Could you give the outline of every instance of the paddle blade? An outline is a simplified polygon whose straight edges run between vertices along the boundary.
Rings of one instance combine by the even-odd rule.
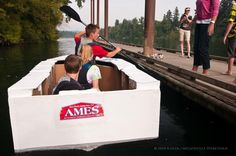
[[[61,7],[60,6],[60,10],[66,14],[66,15],[75,20],[79,22],[83,23],[80,18],[80,17],[75,10],[70,7],[70,6],[65,5]]]

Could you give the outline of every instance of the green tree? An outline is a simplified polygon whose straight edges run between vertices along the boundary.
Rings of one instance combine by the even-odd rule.
[[[115,27],[119,26],[119,20],[116,20],[115,23]]]
[[[56,29],[57,25],[60,24],[63,18],[62,14],[59,9],[61,5],[67,4],[71,1],[67,0],[1,0],[0,3],[0,45],[5,45],[21,43],[37,42],[41,42],[55,40],[58,38],[58,33]],[[85,0],[75,0],[80,8]]]
[[[174,11],[173,20],[173,27],[178,27],[179,25],[179,11],[177,6]]]
[[[135,18],[131,20],[128,20],[124,19],[121,24],[117,19],[114,27],[109,27],[109,38],[114,41],[124,42],[129,43],[142,44],[143,42],[143,35],[144,31],[143,27],[144,23],[144,18],[142,17],[139,19]]]

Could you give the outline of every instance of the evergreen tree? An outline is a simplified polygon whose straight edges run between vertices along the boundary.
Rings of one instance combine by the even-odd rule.
[[[115,27],[119,26],[119,20],[116,19],[115,23]]]
[[[172,23],[173,19],[172,13],[169,9],[166,14],[166,20],[171,23]]]
[[[174,11],[173,20],[173,26],[174,28],[179,26],[179,11],[177,6]]]

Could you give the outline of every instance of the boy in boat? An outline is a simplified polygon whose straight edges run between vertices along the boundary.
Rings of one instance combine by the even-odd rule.
[[[82,62],[81,58],[79,56],[75,55],[70,55],[66,57],[65,61],[64,66],[66,73],[63,77],[62,76],[58,82],[57,86],[53,89],[53,94],[59,94],[60,91],[65,90],[80,90],[84,89],[81,84],[77,81],[78,79],[78,75],[80,67],[81,69]]]
[[[75,48],[75,53],[77,56],[79,51],[80,53],[81,46],[84,45],[88,44],[92,46],[92,49],[94,57],[98,56],[98,57],[102,58],[103,57],[109,57],[109,58],[114,56],[121,51],[121,48],[117,47],[117,48],[110,52],[109,52],[104,49],[99,45],[98,45],[93,41],[96,41],[98,39],[100,30],[99,26],[92,24],[90,24],[86,26],[85,31],[86,32],[82,32],[76,33],[74,37],[76,45]],[[87,37],[83,37],[84,33],[86,36]]]
[[[80,70],[78,78],[78,82],[86,89],[90,89],[93,88],[99,91],[100,91],[99,86],[99,79],[101,79],[101,75],[100,70],[97,65],[94,64],[93,57],[92,47],[89,45],[83,45],[81,49],[81,53],[82,63],[83,64],[81,69]]]

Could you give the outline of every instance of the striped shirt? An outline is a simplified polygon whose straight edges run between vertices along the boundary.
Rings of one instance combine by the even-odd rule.
[[[235,27],[236,21],[236,5],[233,5],[231,8],[230,15],[228,21],[229,22],[233,22],[234,25],[233,26],[231,29],[230,33],[228,34],[228,38],[234,37],[236,34],[236,25]]]

